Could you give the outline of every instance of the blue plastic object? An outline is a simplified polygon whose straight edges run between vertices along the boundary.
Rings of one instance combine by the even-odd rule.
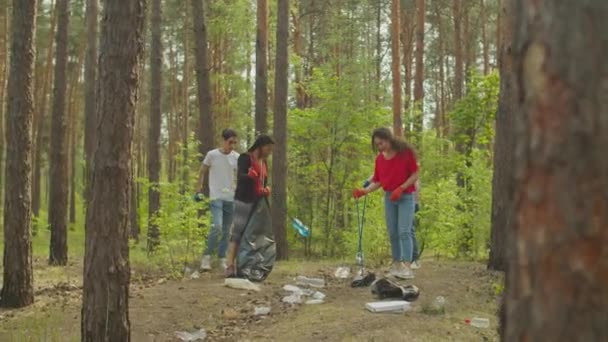
[[[203,201],[204,197],[203,193],[197,192],[193,197],[194,201],[199,202]]]
[[[297,231],[299,235],[306,238],[307,237],[309,237],[310,233],[310,232],[309,228],[302,223],[299,219],[295,218],[293,219],[292,220],[292,227]]]
[[[363,184],[363,187],[366,188],[372,183],[368,180],[365,180]]]

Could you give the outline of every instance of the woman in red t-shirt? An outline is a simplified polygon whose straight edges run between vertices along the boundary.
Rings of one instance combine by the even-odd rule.
[[[382,187],[385,192],[385,216],[390,238],[393,262],[391,269],[391,275],[403,279],[413,279],[414,275],[410,267],[413,259],[413,223],[415,204],[414,194],[416,190],[415,184],[418,179],[418,168],[414,150],[409,144],[395,137],[388,128],[377,128],[372,135],[372,144],[379,153],[376,159],[374,174],[369,185],[365,188],[354,190],[353,197],[360,198]]]

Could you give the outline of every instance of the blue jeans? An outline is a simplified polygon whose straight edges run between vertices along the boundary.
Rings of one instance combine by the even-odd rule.
[[[416,261],[419,260],[419,256],[420,250],[419,252],[419,247],[416,235],[416,226],[419,222],[415,215],[414,216],[412,228],[412,232],[413,250],[413,254],[412,261]],[[418,213],[419,209],[419,204],[415,202],[415,207],[414,214]]]
[[[405,262],[412,262],[414,245],[413,240],[413,225],[415,200],[413,194],[403,194],[401,198],[396,202],[390,201],[391,192],[385,192],[385,216],[391,244],[392,257],[394,261]]]
[[[215,199],[210,202],[211,215],[212,223],[210,232],[208,236],[207,247],[204,255],[211,255],[217,248],[219,258],[225,258],[228,245],[228,241],[230,233],[230,228],[232,224],[234,211],[234,203],[235,202]],[[221,233],[221,238],[218,245],[218,238]]]

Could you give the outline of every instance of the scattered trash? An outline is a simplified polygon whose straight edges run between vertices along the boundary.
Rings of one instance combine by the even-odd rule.
[[[194,341],[202,341],[206,339],[207,335],[206,331],[204,329],[200,329],[200,330],[190,333],[191,332],[180,331],[176,331],[175,334],[177,338],[181,341],[185,341],[189,342]]]
[[[302,289],[296,286],[292,285],[285,285],[283,288],[284,291],[291,292],[297,292],[302,293],[303,291]]]
[[[224,285],[230,288],[237,289],[260,292],[259,291],[261,290],[259,286],[246,279],[236,278],[229,278],[225,279]]]
[[[445,298],[443,296],[439,296],[435,298],[434,305],[434,309],[439,310],[444,310],[446,302]]]
[[[162,278],[157,281],[157,285],[161,285],[166,283],[167,281],[167,279],[163,278]]]
[[[324,293],[317,291],[311,297],[315,300],[321,300],[321,301],[325,299],[326,297],[326,295]]]
[[[403,313],[409,311],[411,308],[411,303],[404,301],[384,301],[382,302],[374,302],[368,303],[364,306],[368,311],[376,313]]]
[[[353,280],[351,284],[351,287],[366,287],[371,285],[376,279],[376,277],[374,273],[372,273],[368,272],[367,274],[363,274],[363,272],[359,272],[360,274],[356,276]]]
[[[319,304],[323,303],[326,296],[325,294],[319,291],[315,291],[308,289],[303,289],[297,286],[291,285],[284,285],[283,290],[292,293],[288,296],[283,297],[282,302],[290,304],[300,304],[304,301],[302,297],[312,297],[305,304]]]
[[[347,279],[350,275],[351,271],[349,267],[338,267],[335,272],[334,274],[335,278],[342,279]]]
[[[481,329],[489,328],[490,324],[489,318],[485,318],[475,317],[471,319],[466,319],[465,322],[467,324],[477,328],[483,328]]]
[[[325,281],[324,279],[316,278],[310,278],[303,276],[298,276],[296,279],[296,284],[302,286],[308,286],[318,288],[324,288],[325,286]]]
[[[297,293],[295,292],[290,295],[285,297],[283,297],[282,302],[294,305],[295,304],[301,304],[302,302],[302,297],[301,293]]]
[[[184,269],[184,274],[191,274],[193,271],[190,267],[186,266]]]
[[[222,312],[223,318],[226,320],[235,320],[239,318],[239,313],[235,310],[231,308],[225,308]]]
[[[269,314],[271,310],[271,308],[269,307],[255,307],[254,310],[254,316],[265,316]]]
[[[401,286],[385,278],[377,280],[372,284],[371,292],[376,295],[379,299],[390,298],[399,298],[409,302],[414,301],[419,297],[420,292],[418,288],[413,285]]]
[[[190,279],[199,279],[201,276],[199,272],[198,271],[194,271],[190,276]]]
[[[309,237],[310,233],[310,228],[305,225],[298,219],[293,217],[292,222],[292,227],[297,231],[299,235],[305,238]]]

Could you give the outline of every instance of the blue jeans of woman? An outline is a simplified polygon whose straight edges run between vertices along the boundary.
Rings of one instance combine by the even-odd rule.
[[[212,220],[210,232],[208,236],[207,246],[204,255],[210,255],[217,249],[219,258],[225,258],[228,245],[228,241],[230,233],[230,228],[232,224],[234,211],[234,202],[230,201],[214,199],[210,201],[211,219]],[[219,247],[218,244],[218,237],[219,241]]]
[[[403,194],[399,200],[395,202],[390,201],[391,192],[386,192],[384,201],[385,203],[385,210],[386,224],[388,229],[391,245],[392,257],[394,261],[405,262],[413,262],[413,251],[414,247],[413,240],[413,225],[415,200],[413,194]]]

